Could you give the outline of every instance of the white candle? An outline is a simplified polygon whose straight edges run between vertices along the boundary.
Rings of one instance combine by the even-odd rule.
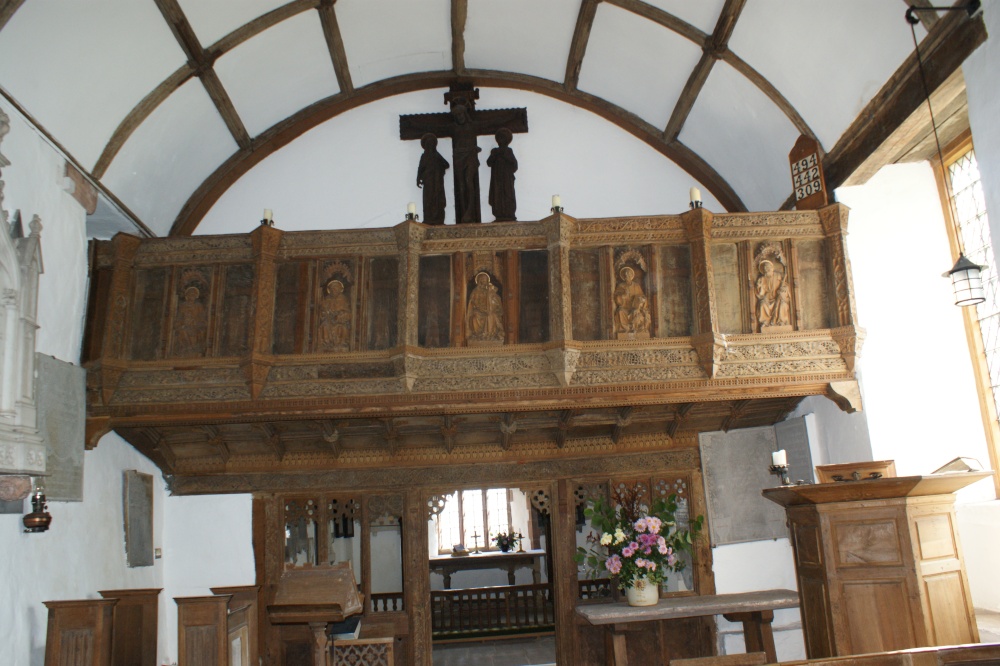
[[[691,187],[689,193],[691,203],[692,202],[698,202],[702,201],[701,194],[699,188],[695,187]]]
[[[561,199],[560,195],[557,194],[552,196],[552,200],[551,207],[553,208],[557,208],[561,207]]]
[[[407,205],[407,214],[412,215],[416,214],[416,206],[415,202],[409,202]]]
[[[778,467],[787,466],[787,455],[786,450],[782,449],[772,453],[772,466]]]
[[[273,213],[272,209],[264,209],[263,218],[263,219],[267,221],[271,221],[273,218]]]

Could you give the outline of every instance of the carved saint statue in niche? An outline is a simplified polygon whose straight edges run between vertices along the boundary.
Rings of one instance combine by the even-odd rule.
[[[492,284],[489,274],[485,272],[479,272],[475,278],[476,285],[469,298],[466,315],[466,323],[467,339],[470,344],[497,344],[504,342],[504,318],[502,301],[498,293],[496,286]]]
[[[438,138],[433,134],[427,133],[421,138],[421,146],[425,149],[419,161],[416,183],[418,187],[423,189],[423,205],[424,223],[428,224],[443,225],[445,217],[446,198],[444,184],[445,172],[450,166],[446,159],[437,151]]]
[[[207,329],[207,310],[201,299],[201,291],[197,286],[191,285],[184,290],[183,298],[177,307],[176,334],[174,347],[176,355],[183,356],[195,356],[203,354],[205,350]]]
[[[649,337],[650,316],[647,299],[640,284],[636,282],[634,269],[629,266],[623,266],[619,272],[620,280],[613,293],[614,309],[614,329],[618,339],[640,339]]]
[[[516,200],[514,184],[518,164],[510,145],[512,138],[512,132],[508,129],[502,128],[497,131],[495,136],[498,146],[492,150],[486,164],[491,168],[491,176],[489,194],[489,201],[496,221],[516,221]]]
[[[758,270],[760,274],[755,283],[755,292],[757,300],[756,311],[756,317],[760,330],[777,327],[790,327],[790,292],[784,273],[775,272],[774,262],[763,258],[758,264]]]
[[[351,329],[351,311],[349,299],[345,293],[344,283],[336,279],[332,279],[325,285],[324,296],[320,304],[319,327],[319,348],[323,351],[348,351]]]

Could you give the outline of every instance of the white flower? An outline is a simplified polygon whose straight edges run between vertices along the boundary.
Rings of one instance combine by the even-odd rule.
[[[601,536],[600,540],[600,544],[604,546],[609,546],[612,542],[612,536],[610,533],[606,533]]]
[[[614,544],[616,545],[621,543],[625,541],[626,537],[624,533],[621,528],[617,528],[614,534]]]

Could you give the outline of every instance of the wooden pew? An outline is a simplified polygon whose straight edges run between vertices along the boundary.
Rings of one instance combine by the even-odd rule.
[[[86,600],[54,601],[43,602],[48,609],[48,618],[45,653],[45,666],[112,666],[112,650],[113,612],[117,599],[88,599]]]

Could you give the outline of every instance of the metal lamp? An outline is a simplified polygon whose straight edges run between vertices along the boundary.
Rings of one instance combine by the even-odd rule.
[[[915,32],[915,27],[918,22],[917,12],[965,10],[970,18],[978,15],[981,10],[981,0],[968,0],[966,3],[948,7],[922,6],[910,5],[905,14],[906,21],[910,26],[918,67],[933,130],[942,176],[946,173],[941,147],[922,58]],[[982,286],[981,271],[984,267],[971,262],[961,251],[960,255],[953,268],[941,276],[951,278],[955,296],[955,305],[966,306],[976,305],[985,301],[985,294]]]
[[[963,252],[959,257],[952,269],[942,274],[942,277],[951,277],[955,298],[955,305],[960,306],[967,306],[976,305],[985,301],[985,296],[981,276],[981,270],[985,267],[974,263],[966,257]]]

